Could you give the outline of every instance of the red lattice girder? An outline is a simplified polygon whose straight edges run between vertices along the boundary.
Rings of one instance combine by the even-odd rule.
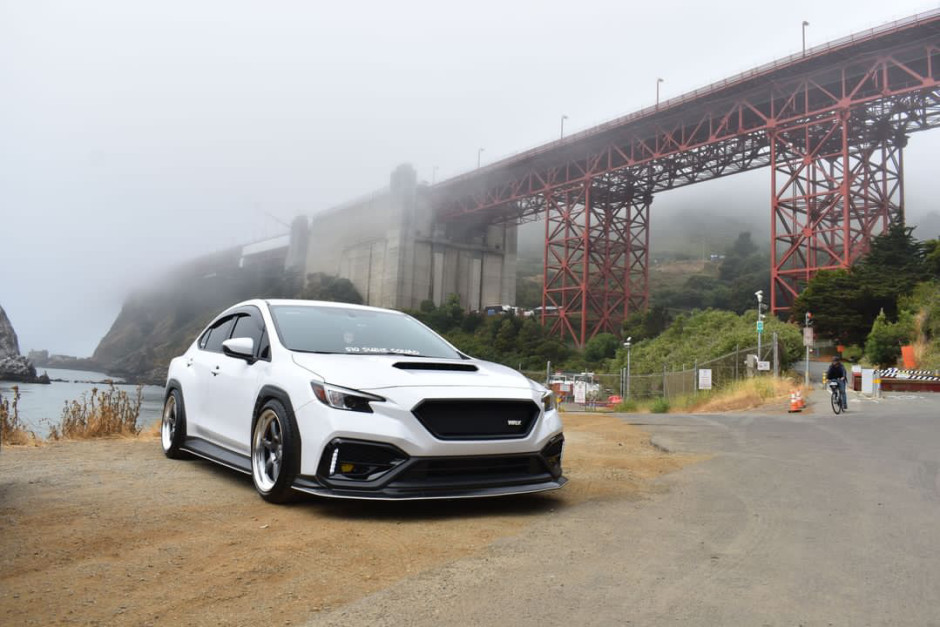
[[[581,343],[602,330],[617,330],[623,315],[648,303],[649,202],[641,200],[655,193],[772,164],[772,308],[785,311],[802,286],[821,268],[846,267],[867,249],[870,238],[902,215],[901,153],[907,134],[940,126],[940,9],[835,42],[786,59],[443,182],[434,187],[432,200],[439,219],[452,220],[472,215],[490,221],[526,221],[546,215],[545,305],[559,307],[552,329]],[[622,258],[624,279],[618,282]]]
[[[637,193],[634,181],[618,177],[609,176],[586,182],[577,187],[560,190],[546,196],[546,235],[542,322],[551,324],[551,332],[570,338],[579,346],[598,333],[606,332],[619,335],[624,318],[634,309],[645,309],[648,303],[648,268],[649,208],[652,198],[648,193]]]

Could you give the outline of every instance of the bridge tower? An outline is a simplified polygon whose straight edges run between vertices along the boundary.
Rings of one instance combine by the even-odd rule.
[[[648,261],[649,257],[649,209],[652,202],[652,194],[639,188],[632,176],[607,174],[589,178],[579,185],[547,191],[544,195],[545,219],[545,245],[542,308],[542,324],[550,324],[553,334],[569,337],[581,344],[599,333],[607,332],[619,335],[622,322],[629,313],[647,308],[649,297]]]
[[[849,267],[867,252],[872,237],[887,230],[890,225],[903,221],[903,149],[907,142],[905,119],[917,113],[903,107],[885,111],[842,109],[825,117],[770,131],[772,207],[772,276],[771,309],[775,312],[785,310],[818,271]]]

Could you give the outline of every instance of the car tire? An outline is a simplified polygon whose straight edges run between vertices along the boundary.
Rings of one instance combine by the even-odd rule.
[[[294,500],[297,494],[291,487],[297,473],[297,466],[299,459],[299,439],[294,418],[280,401],[271,398],[260,409],[252,431],[251,460],[252,479],[256,490],[264,500],[274,503],[285,503]]]
[[[164,405],[161,426],[161,441],[164,454],[170,459],[181,459],[189,457],[180,448],[186,437],[185,416],[185,407],[183,401],[182,394],[178,388],[172,388],[167,396]]]

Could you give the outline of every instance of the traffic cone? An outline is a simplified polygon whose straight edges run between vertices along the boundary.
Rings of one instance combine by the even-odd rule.
[[[799,406],[801,410],[805,408],[805,401],[803,397],[802,396],[801,390],[797,389],[796,392],[797,400],[799,404]]]
[[[801,396],[798,391],[793,391],[790,396],[790,404],[789,408],[788,413],[800,412],[803,409]]]

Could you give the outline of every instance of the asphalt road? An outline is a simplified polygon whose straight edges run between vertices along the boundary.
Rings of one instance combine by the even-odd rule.
[[[848,414],[834,416],[823,391],[814,393],[809,412],[795,414],[779,412],[714,415],[623,416],[625,420],[644,424],[656,443],[671,449],[712,454],[711,458],[660,479],[655,493],[641,500],[593,502],[546,516],[520,536],[498,542],[483,555],[446,565],[319,617],[311,624],[430,625],[854,625],[940,625],[940,397],[893,395],[879,401],[865,400],[850,392]]]

